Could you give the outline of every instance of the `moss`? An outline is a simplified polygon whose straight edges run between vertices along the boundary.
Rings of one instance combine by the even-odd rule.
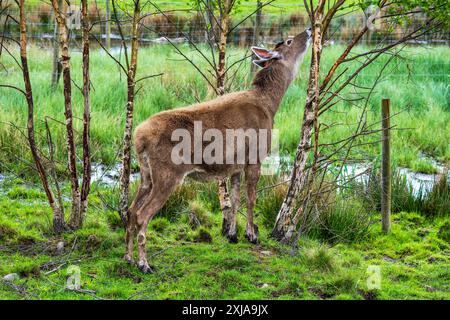
[[[437,173],[437,169],[436,168],[433,164],[426,160],[422,159],[420,159],[413,161],[411,164],[413,171],[422,173],[433,174]]]
[[[263,224],[268,228],[272,227],[279,209],[280,208],[286,194],[288,185],[286,184],[280,184],[276,177],[268,176],[263,176],[259,182],[260,188],[264,190],[260,195],[256,204],[256,211],[262,218]]]
[[[210,243],[214,240],[213,239],[209,231],[206,229],[202,227],[197,230],[193,238],[195,242],[199,242]]]
[[[11,199],[28,199],[32,200],[37,199],[46,199],[46,198],[45,194],[35,189],[31,189],[20,186],[15,186],[6,193],[7,197]]]
[[[168,227],[170,223],[169,222],[166,218],[154,218],[150,223],[150,228],[155,231],[158,232],[162,232]]]
[[[80,267],[82,288],[95,291],[98,296],[109,299],[368,299],[449,299],[448,272],[450,245],[445,237],[450,227],[446,217],[429,218],[417,213],[404,212],[393,215],[392,233],[386,235],[382,233],[378,220],[370,226],[367,237],[358,241],[338,242],[331,248],[320,240],[302,237],[297,252],[268,238],[271,228],[264,225],[262,215],[255,218],[260,227],[261,244],[257,246],[249,244],[244,238],[245,218],[238,214],[239,244],[230,244],[221,234],[221,215],[209,212],[209,203],[198,198],[194,208],[207,216],[211,223],[209,227],[202,225],[192,231],[187,218],[170,221],[165,217],[157,217],[149,229],[147,240],[149,262],[157,271],[150,275],[143,274],[134,266],[127,264],[122,258],[125,250],[123,228],[111,228],[110,212],[92,207],[89,212],[84,228],[58,237],[41,229],[48,229],[49,213],[45,206],[35,205],[33,200],[0,200],[0,205],[6,213],[0,216],[0,275],[16,273],[21,276],[16,283],[29,293],[29,298],[48,299],[93,299],[93,295],[70,292],[62,289],[67,280],[67,268],[71,263]],[[367,286],[367,268],[373,265],[379,266],[381,271],[381,289],[371,291]],[[24,297],[9,287],[0,285],[0,297],[7,299]],[[66,248],[61,256],[53,256],[54,249],[58,241],[64,241]],[[51,273],[45,274],[60,266],[63,261],[70,262]],[[30,211],[30,202],[35,207]]]
[[[326,246],[320,244],[320,246],[308,249],[307,250],[304,255],[305,262],[310,266],[321,271],[327,271],[325,272],[331,271],[335,268],[335,264],[334,257]]]
[[[191,228],[195,229],[200,226],[204,226],[206,228],[210,228],[212,225],[212,221],[210,217],[210,214],[202,202],[196,200],[189,203],[189,208],[187,216],[188,222]]]
[[[402,212],[402,213],[398,215],[398,218],[403,220],[406,222],[410,223],[415,226],[418,226],[423,225],[424,221],[425,218],[421,215],[415,212]]]
[[[115,229],[124,228],[124,224],[121,218],[118,213],[119,212],[111,211],[106,211],[105,216],[107,222],[109,226],[113,229]]]
[[[5,241],[8,239],[13,238],[17,233],[11,226],[5,225],[0,225],[0,240]]]
[[[438,234],[439,238],[449,243],[450,243],[450,222],[448,221],[446,221],[440,228]]]

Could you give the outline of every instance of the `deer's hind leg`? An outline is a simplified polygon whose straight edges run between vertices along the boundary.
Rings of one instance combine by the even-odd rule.
[[[256,189],[257,185],[260,175],[260,167],[259,163],[254,165],[248,165],[245,170],[247,190],[247,216],[246,237],[251,243],[258,244],[258,237],[259,233],[258,231],[258,227],[253,221],[253,211],[256,199]]]
[[[229,240],[229,241],[233,243],[237,243],[238,239],[237,240],[236,221],[236,215],[240,205],[240,180],[241,172],[232,175],[231,178],[232,191],[231,196],[231,209],[228,215],[223,217],[222,234],[226,236]]]
[[[165,170],[161,172],[152,172],[152,180],[153,184],[151,193],[144,201],[142,205],[138,210],[136,214],[136,227],[139,258],[138,263],[138,268],[145,273],[149,273],[154,272],[147,262],[146,251],[146,231],[149,222],[165,203],[177,185],[183,181],[183,175],[176,175],[173,171]]]
[[[132,203],[127,212],[126,231],[125,239],[126,243],[126,252],[124,258],[129,264],[134,262],[133,256],[134,242],[134,238],[136,235],[136,227],[137,219],[136,217],[137,211],[142,205],[146,197],[148,197],[151,191],[152,187],[152,183],[149,164],[148,164],[147,160],[140,157],[139,159],[140,165],[140,169],[141,179],[135,198]]]

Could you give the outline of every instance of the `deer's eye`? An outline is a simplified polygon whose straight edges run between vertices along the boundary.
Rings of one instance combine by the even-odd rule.
[[[289,39],[286,41],[286,45],[290,46],[292,44],[293,40],[294,39]]]

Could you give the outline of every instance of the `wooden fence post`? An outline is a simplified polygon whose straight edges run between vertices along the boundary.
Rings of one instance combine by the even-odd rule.
[[[391,224],[391,178],[390,143],[390,99],[382,99],[382,153],[381,176],[381,203],[382,225],[382,231],[386,233],[390,232]]]

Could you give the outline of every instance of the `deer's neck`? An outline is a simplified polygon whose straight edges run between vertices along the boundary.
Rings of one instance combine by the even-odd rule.
[[[260,70],[254,77],[253,84],[259,95],[266,98],[268,111],[274,116],[278,109],[281,103],[282,99],[292,80],[292,73],[286,66],[282,65],[277,65],[269,68]]]

